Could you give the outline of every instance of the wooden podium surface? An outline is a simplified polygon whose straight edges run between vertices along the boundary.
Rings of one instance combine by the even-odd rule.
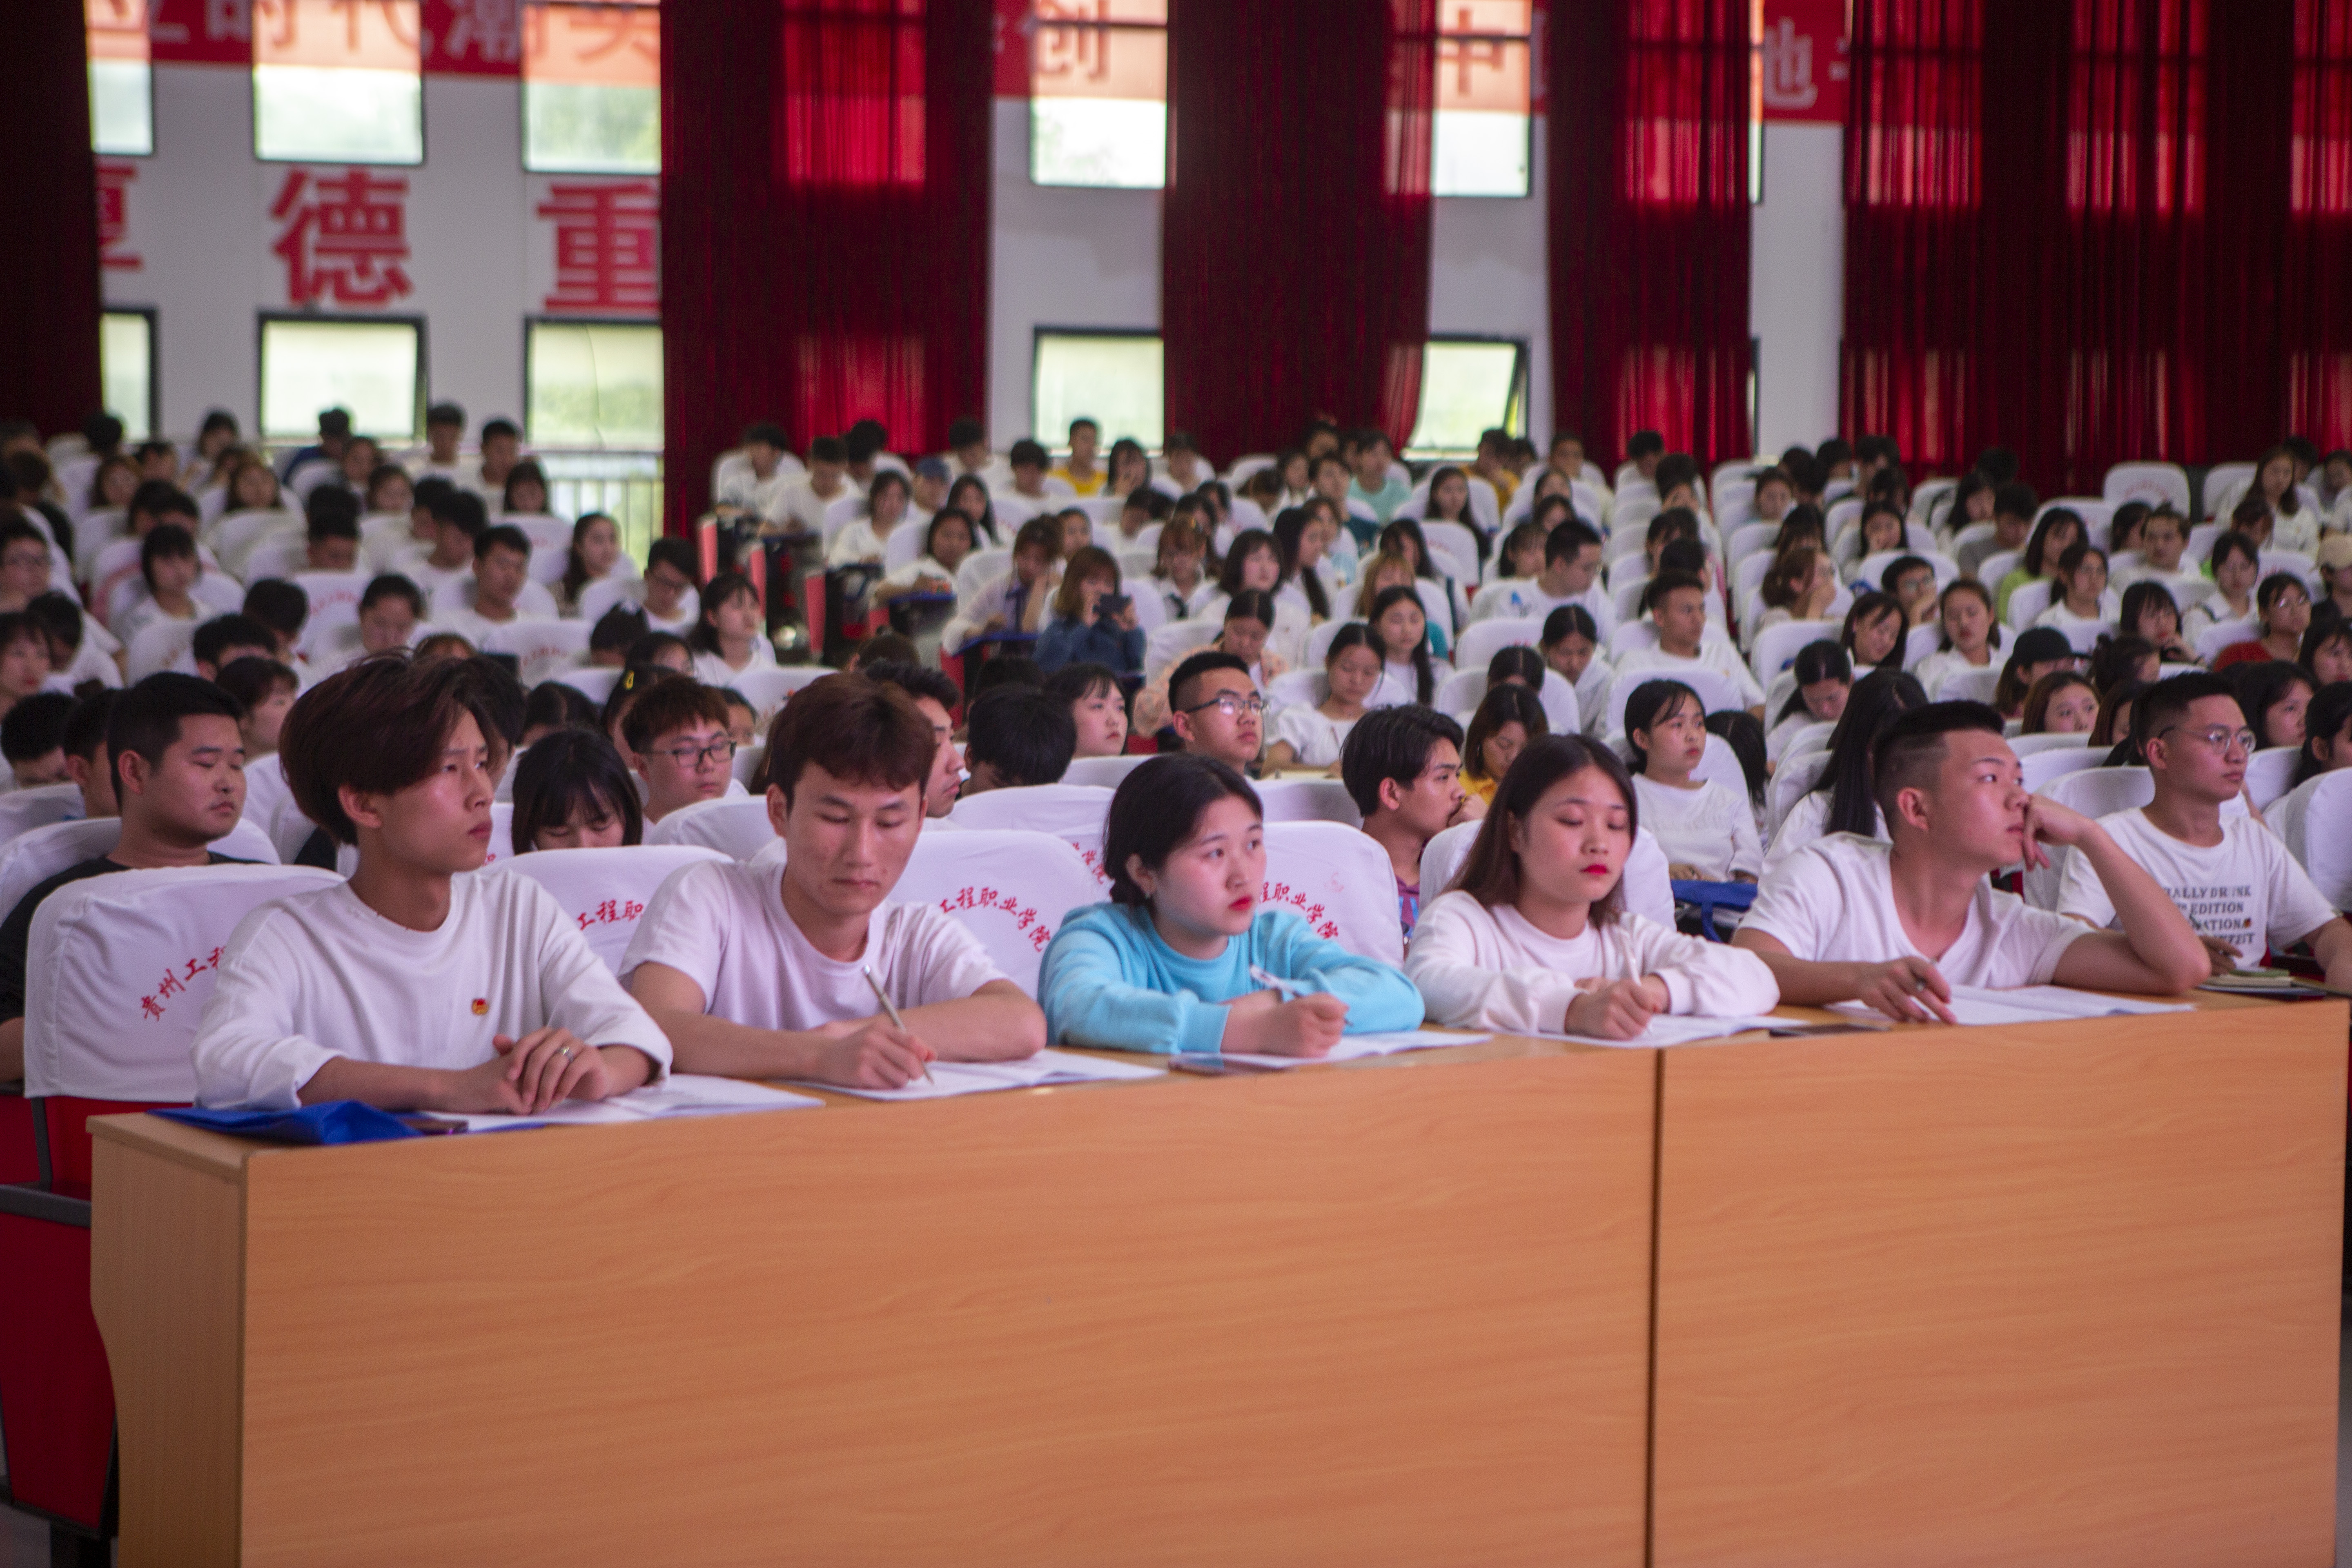
[[[1519,1039],[1256,1078],[1166,1079],[870,1106],[319,1149],[262,1147],[139,1116],[98,1121],[92,1295],[118,1389],[123,1563],[2329,1563],[2332,1550],[2346,1008],[2200,1000],[2195,1015],[1613,1051]]]

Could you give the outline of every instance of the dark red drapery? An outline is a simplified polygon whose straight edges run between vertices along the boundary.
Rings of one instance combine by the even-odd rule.
[[[13,301],[7,351],[0,355],[0,417],[29,418],[46,434],[75,427],[98,407],[102,395],[99,359],[100,275],[95,162],[91,151],[84,10],[79,0],[32,0],[11,8],[9,89],[0,95],[0,146],[8,149],[12,205],[25,224],[0,249],[0,298]],[[123,411],[140,418],[145,410]]]
[[[2158,458],[2197,463],[2252,456],[2292,426],[2320,438],[2352,425],[2352,314],[2344,283],[2352,249],[2352,0],[1858,0],[1854,11],[1846,169],[1846,261],[1842,400],[1844,428],[1894,435],[1915,467],[1950,470],[1995,442],[2016,448],[2027,478],[2046,491],[2095,492],[2114,462]]]
[[[949,0],[700,0],[665,11],[663,61],[663,256],[667,477],[671,527],[679,529],[707,505],[709,465],[751,419],[774,417],[800,446],[868,416],[882,421],[898,450],[938,450],[953,417],[982,413],[985,388],[993,38],[989,7]]]
[[[1172,0],[1170,10],[1170,175],[1163,208],[1161,310],[1169,428],[1189,430],[1218,460],[1286,445],[1313,414],[1383,429],[1402,447],[1417,412],[1421,356],[1428,331],[1430,275],[1429,153],[1434,92],[1434,0],[1330,0],[1318,6],[1253,0]]]
[[[1712,460],[1752,453],[1750,394],[1748,137],[1751,20],[1748,0],[1555,0],[1550,11],[1548,139],[1550,302],[1557,428],[1577,431],[1593,452],[1617,454],[1633,430],[1657,428],[1669,447]]]

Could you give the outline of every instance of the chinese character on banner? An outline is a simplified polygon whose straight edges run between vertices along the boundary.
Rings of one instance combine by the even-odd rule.
[[[553,184],[536,212],[553,223],[556,288],[542,302],[549,312],[595,312],[657,310],[660,300],[658,268],[658,187],[651,181]]]
[[[403,264],[411,255],[404,230],[405,178],[384,178],[359,167],[315,177],[305,169],[290,170],[269,212],[283,226],[272,251],[287,263],[289,303],[301,307],[328,300],[342,305],[383,305],[413,292]]]
[[[521,0],[423,0],[421,11],[421,68],[429,74],[518,77],[522,69],[523,26]]]
[[[139,175],[135,163],[100,161],[97,164],[100,260],[103,269],[142,270],[142,258],[121,248],[128,232],[127,188]]]
[[[149,35],[155,62],[249,65],[252,58],[251,0],[148,0]]]
[[[1767,121],[1842,124],[1845,117],[1848,69],[1843,0],[1765,0],[1759,55],[1762,116]]]

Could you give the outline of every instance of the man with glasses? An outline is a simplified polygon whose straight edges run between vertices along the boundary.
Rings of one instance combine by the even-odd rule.
[[[1981,703],[1932,703],[1897,718],[1873,746],[1873,791],[1892,843],[1834,833],[1800,849],[1768,873],[1733,942],[1761,957],[1779,981],[1783,1001],[1810,1006],[1858,999],[1900,1022],[1956,1021],[1950,1004],[1955,985],[2000,990],[2050,983],[2104,991],[2176,994],[2208,978],[2210,966],[2194,929],[2101,825],[2027,789],[1999,711]],[[2095,931],[1993,887],[1988,877],[2008,864],[2045,865],[2053,847],[2073,848],[2078,867],[2099,885],[2120,919],[2120,931]]]
[[[623,732],[645,786],[644,814],[648,825],[697,802],[745,793],[732,777],[733,742],[730,731],[728,705],[721,691],[688,679],[659,680],[631,708],[623,721]]]
[[[2221,808],[2241,790],[2255,741],[2227,679],[2215,674],[2193,673],[2163,679],[2141,696],[2134,713],[2156,792],[2149,805],[2108,815],[2098,825],[2158,882],[2199,933],[2217,973],[2261,964],[2266,948],[2277,952],[2308,942],[2332,986],[2352,989],[2352,933],[2281,842],[2250,816],[2223,816]],[[2079,862],[2069,869],[2060,896],[2059,910],[2103,930],[2116,924],[2117,903]]]
[[[1245,774],[1255,775],[1264,734],[1265,700],[1255,689],[1246,663],[1235,654],[1206,649],[1184,659],[1176,668],[1168,686],[1171,724],[1185,752],[1214,757]]]

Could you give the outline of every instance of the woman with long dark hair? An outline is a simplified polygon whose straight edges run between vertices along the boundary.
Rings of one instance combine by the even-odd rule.
[[[1856,682],[1832,737],[1827,763],[1810,790],[1799,799],[1773,834],[1764,857],[1763,868],[1766,877],[1787,857],[1827,833],[1847,832],[1885,838],[1884,819],[1872,795],[1872,752],[1878,737],[1903,713],[1927,705],[1927,698],[1916,679],[1902,671],[1873,671]]]

